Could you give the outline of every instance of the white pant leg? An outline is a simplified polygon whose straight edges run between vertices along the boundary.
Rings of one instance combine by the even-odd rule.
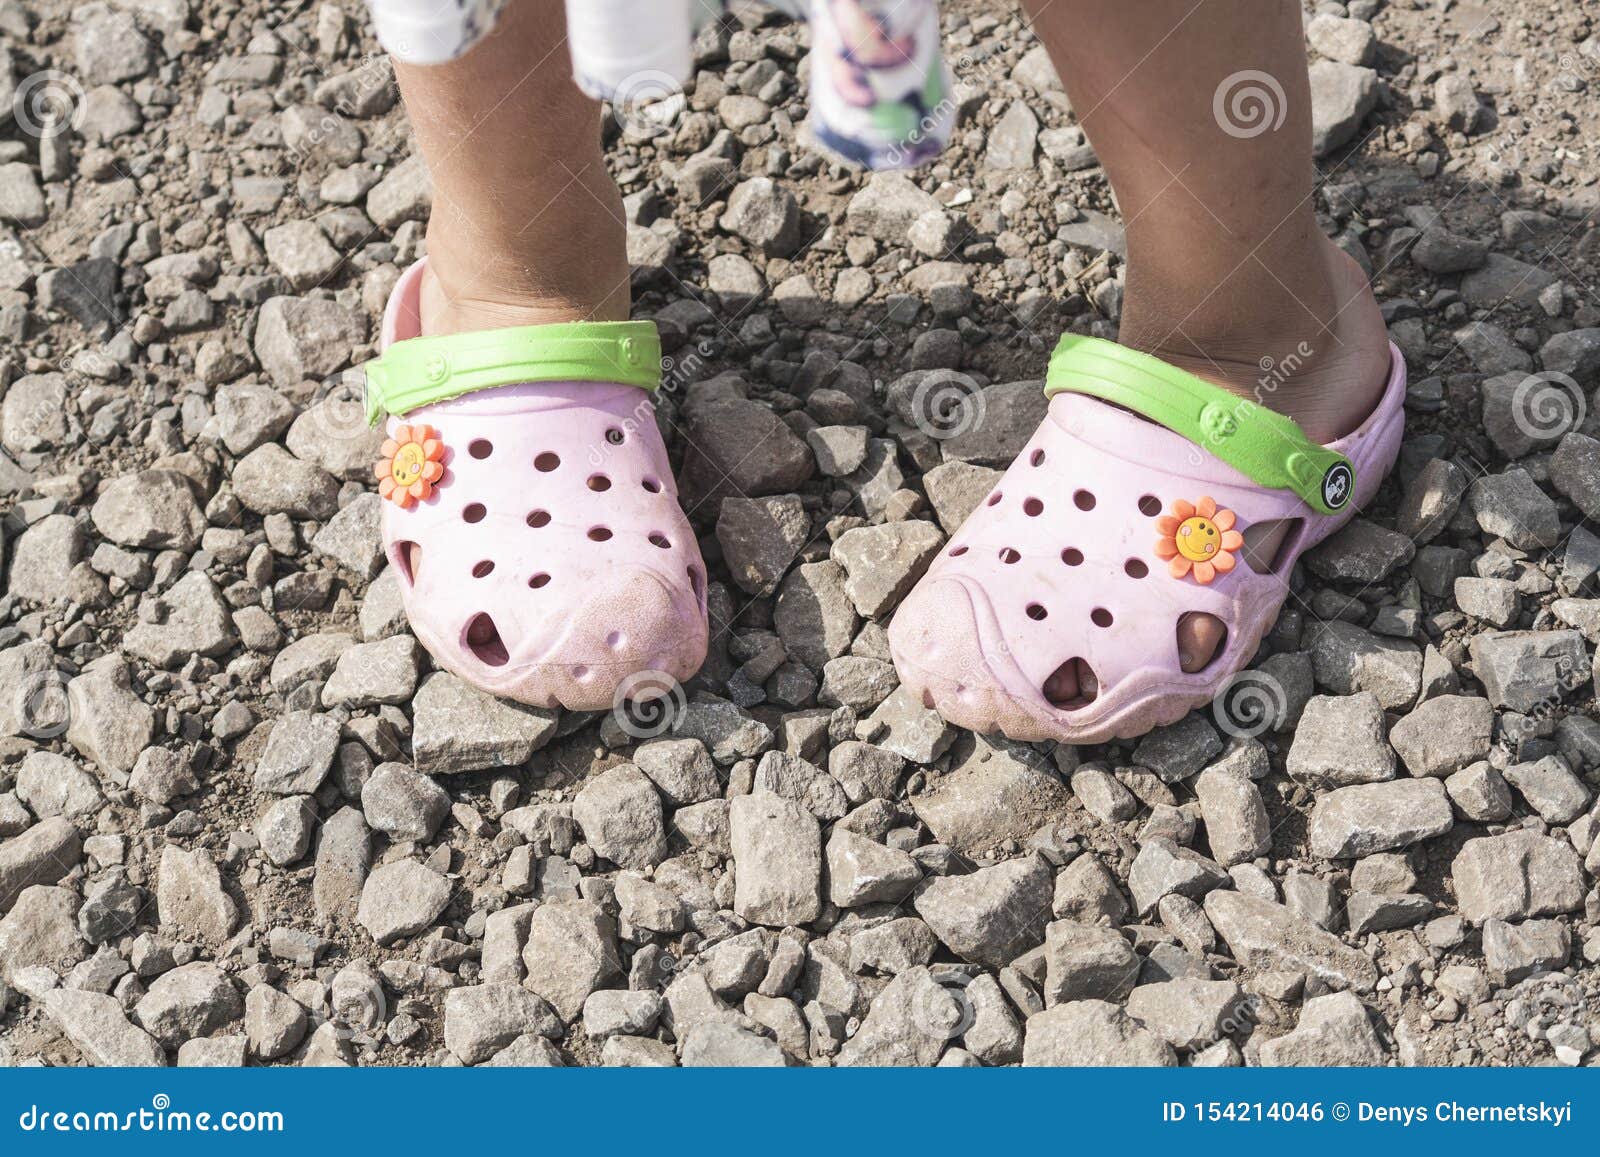
[[[366,0],[373,18],[376,35],[382,47],[396,60],[411,64],[441,64],[462,56],[491,30],[497,15],[506,0]]]

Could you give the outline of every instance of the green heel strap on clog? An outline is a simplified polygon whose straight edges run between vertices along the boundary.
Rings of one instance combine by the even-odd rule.
[[[401,415],[422,406],[451,399],[470,392],[517,383],[544,381],[587,381],[626,384],[653,392],[661,381],[661,347],[654,322],[634,321],[538,325],[396,341],[379,357],[365,364],[368,423],[375,424],[386,414]]]
[[[1105,340],[1070,334],[1062,336],[1050,360],[1045,396],[1066,392],[1085,394],[1132,411],[1192,441],[1263,487],[1291,491],[1316,512],[1334,515],[1347,506],[1355,490],[1355,471],[1347,457],[1310,440],[1293,420],[1145,354]]]

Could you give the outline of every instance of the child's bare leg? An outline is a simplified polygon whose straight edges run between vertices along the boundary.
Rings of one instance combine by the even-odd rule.
[[[518,0],[503,7],[494,30],[459,59],[435,65],[397,64],[396,72],[417,145],[433,176],[434,202],[428,229],[429,275],[422,288],[423,333],[436,334],[575,320],[626,320],[630,307],[622,200],[601,159],[599,105],[582,94],[572,82],[562,0]]]
[[[1386,329],[1362,270],[1323,235],[1314,216],[1309,87],[1299,4],[1291,0],[1239,0],[1227,3],[1184,0],[1024,0],[1038,35],[1052,56],[1078,116],[1114,187],[1127,228],[1128,262],[1120,339],[1295,418],[1313,439],[1325,442],[1353,430],[1371,412],[1384,387],[1389,358]],[[1273,78],[1282,98],[1267,84],[1269,126],[1283,113],[1282,125],[1261,131],[1213,110],[1218,91],[1249,69]],[[1179,643],[1185,671],[1203,668],[1224,636],[1221,623],[1208,615],[1190,615],[1179,626]],[[1277,542],[1252,542],[1251,548],[1271,557]]]

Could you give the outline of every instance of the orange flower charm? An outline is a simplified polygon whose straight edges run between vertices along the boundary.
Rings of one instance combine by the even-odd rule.
[[[1155,546],[1156,555],[1169,561],[1169,573],[1175,578],[1184,578],[1192,572],[1197,583],[1208,584],[1220,573],[1231,571],[1237,563],[1233,552],[1243,547],[1243,536],[1235,530],[1236,516],[1231,510],[1220,509],[1211,497],[1201,497],[1196,505],[1180,499],[1174,502],[1171,514],[1157,519],[1156,527],[1161,536]]]
[[[395,431],[394,436],[383,443],[380,452],[384,457],[374,467],[379,483],[380,497],[391,500],[404,509],[430,496],[443,473],[442,459],[446,450],[435,429],[427,425],[401,425]]]

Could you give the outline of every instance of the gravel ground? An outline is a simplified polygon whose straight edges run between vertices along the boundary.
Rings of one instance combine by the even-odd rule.
[[[943,21],[963,103],[955,143],[936,167],[908,178],[833,169],[801,144],[803,29],[747,12],[701,43],[701,71],[685,106],[608,125],[609,160],[626,194],[638,316],[659,321],[670,356],[661,409],[710,569],[715,641],[704,671],[664,712],[564,717],[487,700],[433,666],[407,631],[380,546],[358,380],[389,286],[419,251],[430,197],[391,83],[354,3],[3,0],[0,111],[0,546],[0,1057],[15,1064],[1596,1064],[1600,1059],[1600,725],[1595,718],[1600,499],[1599,159],[1600,39],[1580,5],[1544,0],[1320,3],[1312,23],[1322,223],[1372,274],[1413,380],[1402,463],[1373,508],[1305,561],[1256,666],[1220,705],[1134,743],[1079,749],[1003,744],[954,729],[897,691],[883,630],[895,604],[1040,419],[1043,361],[1061,329],[1115,334],[1123,242],[1108,186],[1043,55],[1008,4],[949,2]]]

